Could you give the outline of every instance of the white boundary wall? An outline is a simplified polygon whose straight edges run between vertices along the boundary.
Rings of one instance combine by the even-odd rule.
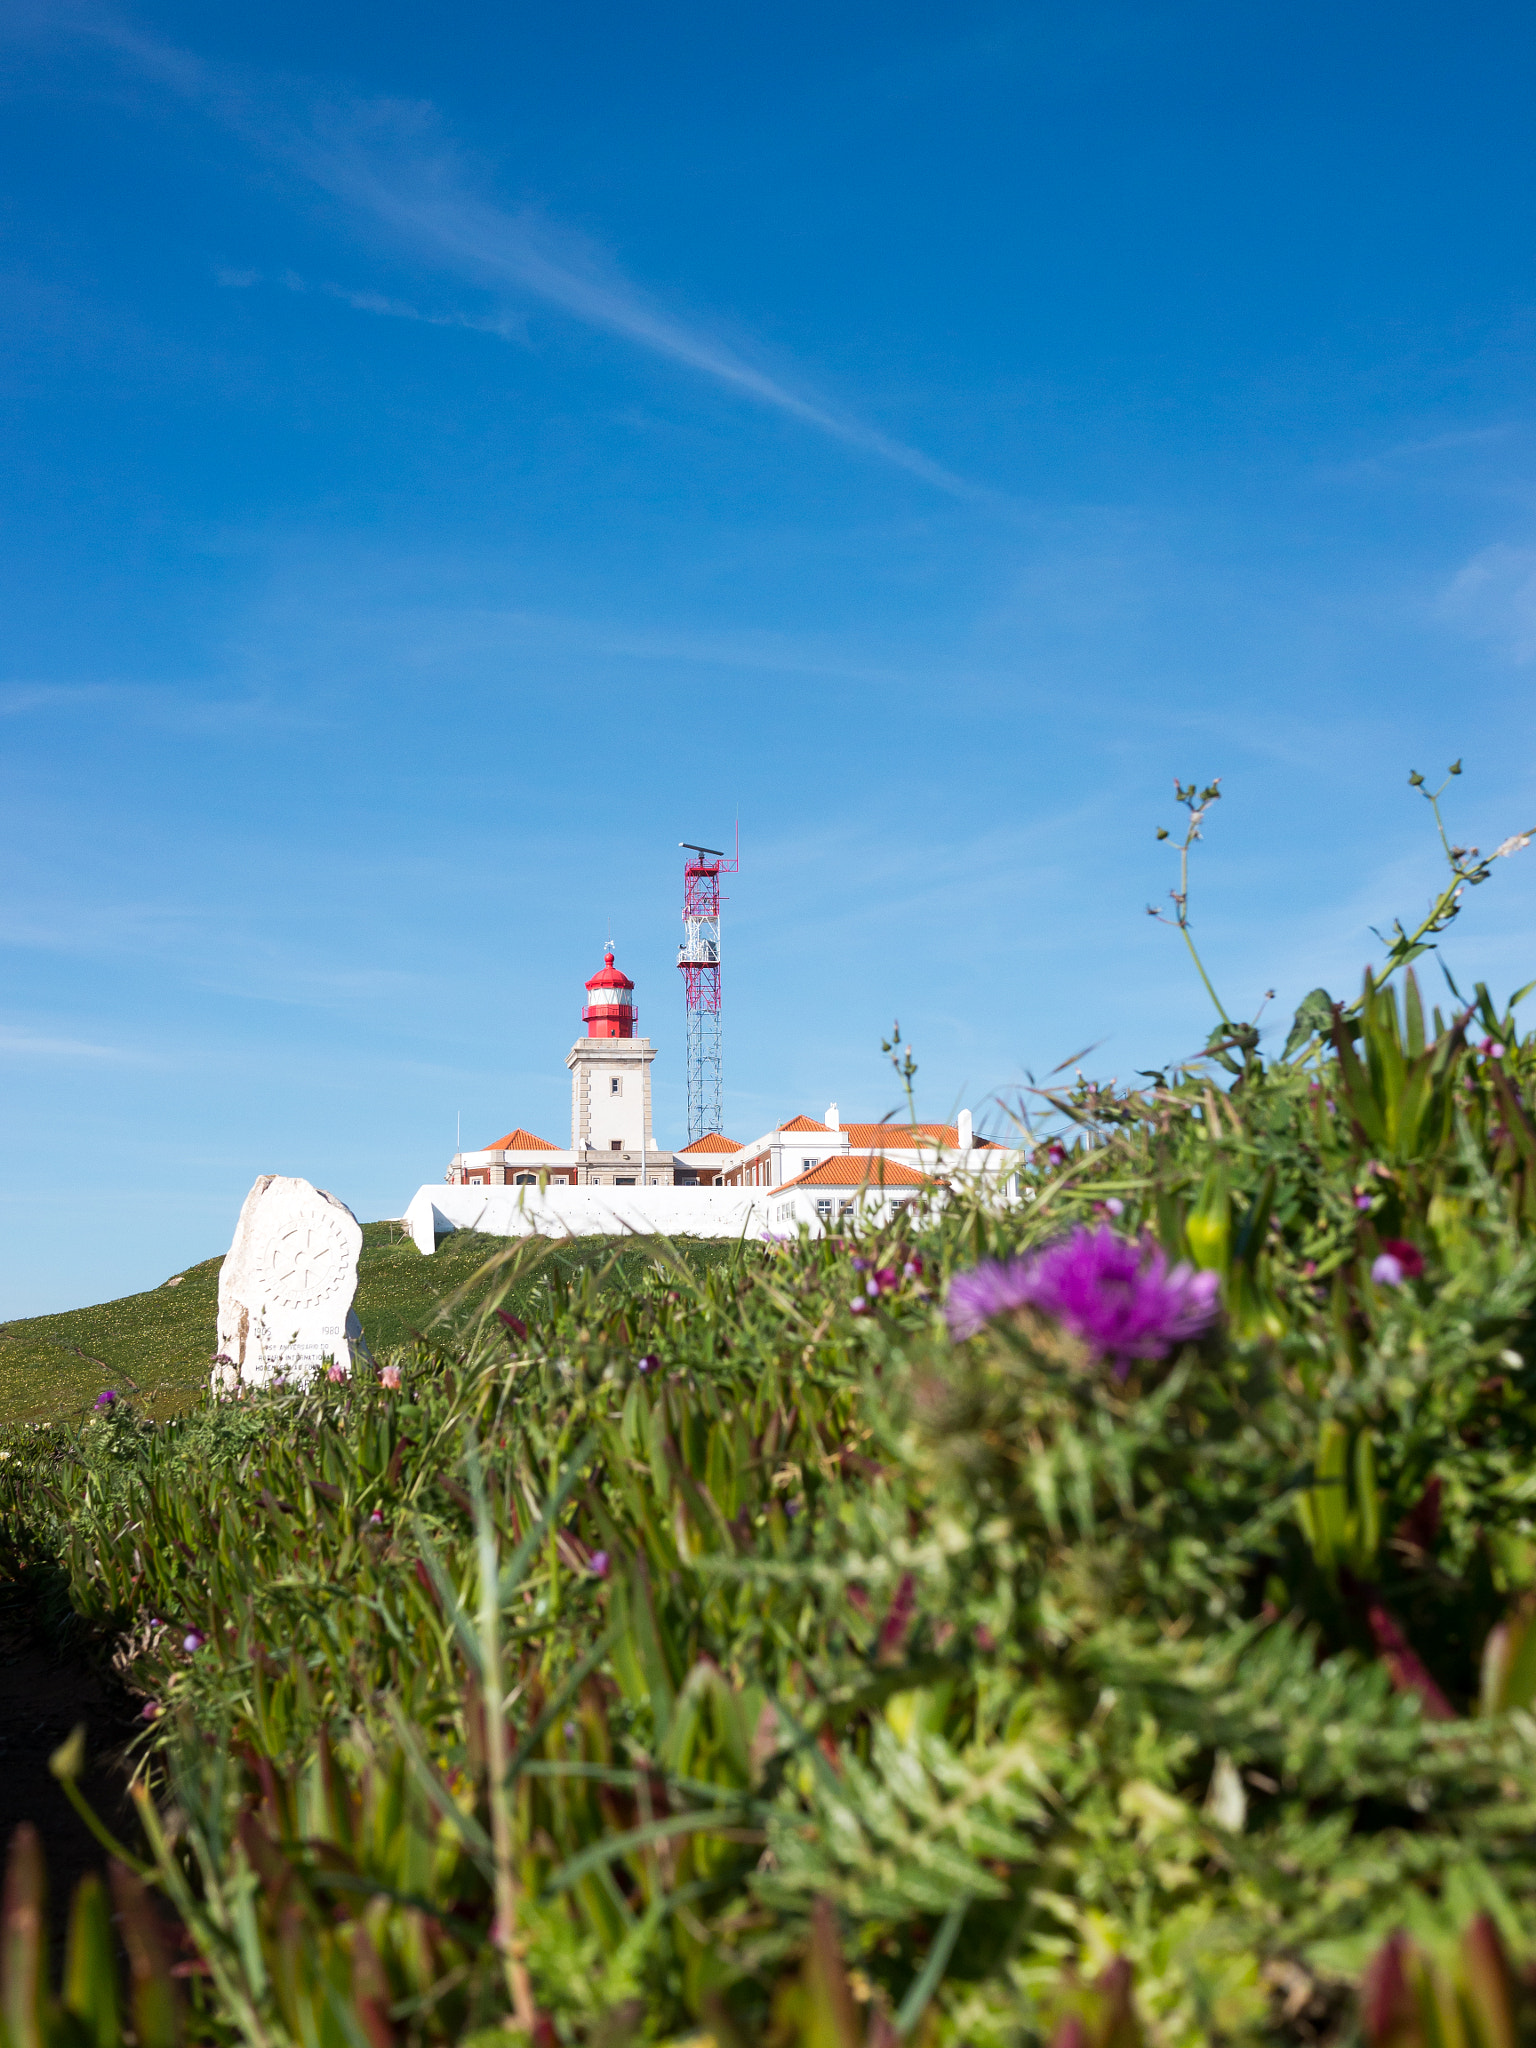
[[[802,1225],[814,1236],[888,1222],[898,1209],[922,1202],[917,1190],[870,1185],[846,1188],[815,1186],[743,1189],[548,1185],[490,1187],[440,1184],[421,1186],[402,1218],[421,1252],[432,1255],[436,1234],[460,1228],[497,1236],[661,1235],[670,1237],[733,1238],[794,1237]],[[994,1203],[1010,1205],[1019,1199],[1013,1177],[997,1169],[966,1178],[969,1184]]]
[[[508,1238],[536,1234],[554,1237],[633,1234],[732,1238],[747,1234],[759,1238],[767,1227],[768,1189],[581,1186],[483,1186],[431,1184],[420,1187],[402,1218],[421,1253],[433,1254],[436,1234],[460,1228]]]

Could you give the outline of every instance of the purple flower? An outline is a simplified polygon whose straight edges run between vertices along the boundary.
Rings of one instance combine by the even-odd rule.
[[[1409,1241],[1390,1238],[1383,1240],[1383,1247],[1371,1266],[1371,1278],[1379,1286],[1399,1287],[1405,1280],[1419,1277],[1424,1271],[1424,1258],[1419,1249]]]
[[[118,1397],[115,1389],[107,1389],[98,1394],[94,1403],[95,1410],[108,1410],[114,1405]]]
[[[600,1550],[591,1555],[589,1562],[589,1569],[594,1576],[601,1579],[607,1577],[610,1567],[610,1560],[607,1552]]]
[[[183,1649],[190,1654],[194,1654],[204,1646],[205,1637],[195,1629],[188,1632],[183,1641]]]
[[[859,1315],[866,1312],[868,1304],[862,1297],[855,1297],[850,1304],[850,1310],[852,1314]]]
[[[1109,1228],[1078,1226],[1068,1237],[1041,1250],[1006,1263],[988,1262],[953,1278],[945,1311],[952,1335],[958,1341],[978,1333],[992,1317],[1027,1307],[1053,1318],[1101,1358],[1112,1359],[1123,1377],[1133,1358],[1157,1358],[1208,1328],[1218,1312],[1216,1274],[1170,1264],[1158,1246],[1121,1237]]]
[[[638,1361],[638,1371],[643,1377],[659,1369],[661,1361],[656,1354],[644,1354]]]
[[[1424,1271],[1425,1263],[1423,1253],[1410,1241],[1394,1238],[1382,1239],[1382,1252],[1393,1258],[1401,1268],[1403,1277],[1411,1279],[1420,1277]]]
[[[1357,1210],[1365,1211],[1370,1209],[1372,1202],[1372,1196],[1366,1192],[1358,1192],[1353,1199]]]

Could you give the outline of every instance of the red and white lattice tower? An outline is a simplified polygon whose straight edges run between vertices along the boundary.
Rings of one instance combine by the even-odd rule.
[[[727,859],[722,851],[680,842],[691,858],[685,863],[683,917],[685,935],[677,960],[684,977],[687,1021],[688,1143],[722,1130],[720,875],[738,870],[739,856]]]

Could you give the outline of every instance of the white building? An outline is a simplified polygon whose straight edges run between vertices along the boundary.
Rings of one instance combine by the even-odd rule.
[[[792,1234],[802,1223],[818,1232],[852,1217],[874,1220],[962,1182],[988,1186],[1004,1199],[1017,1195],[1017,1157],[1010,1149],[975,1135],[968,1110],[951,1124],[841,1123],[835,1102],[821,1122],[800,1114],[747,1144],[713,1132],[679,1151],[657,1150],[652,1129],[650,1072],[655,1053],[650,1041],[635,1035],[634,985],[615,965],[611,947],[601,970],[587,982],[582,1020],[587,1029],[565,1058],[572,1080],[571,1138],[566,1150],[518,1126],[482,1150],[456,1153],[441,1187],[420,1189],[406,1216],[424,1252],[445,1228],[475,1228],[496,1235],[587,1233],[636,1230],[695,1235]]]

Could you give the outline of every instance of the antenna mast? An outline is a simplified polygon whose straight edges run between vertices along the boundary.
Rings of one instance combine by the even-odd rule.
[[[739,855],[729,859],[719,850],[682,842],[678,844],[691,855],[684,868],[683,924],[685,936],[677,959],[683,974],[687,1020],[688,1143],[722,1129],[721,1026],[720,874],[739,869]]]

